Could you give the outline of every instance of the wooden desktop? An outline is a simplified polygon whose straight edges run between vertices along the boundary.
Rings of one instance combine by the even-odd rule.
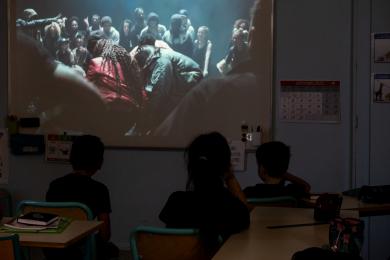
[[[245,259],[247,260],[256,259],[281,260],[290,259],[294,253],[309,247],[320,247],[328,243],[329,224],[316,224],[313,217],[314,209],[300,208],[264,207],[255,207],[251,213],[251,224],[249,229],[237,234],[231,236],[224,244],[214,257],[213,260]],[[357,212],[353,211],[342,211],[341,215],[345,217],[358,217]],[[293,224],[314,224],[313,225],[291,227],[269,228],[270,227],[286,225],[295,225]]]

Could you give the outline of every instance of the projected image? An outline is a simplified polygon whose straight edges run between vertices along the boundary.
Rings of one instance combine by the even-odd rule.
[[[239,63],[248,59],[249,10],[254,1],[225,0],[211,1],[202,0],[194,1],[165,0],[135,1],[71,0],[67,1],[39,0],[17,0],[11,11],[15,19],[16,31],[11,49],[12,74],[10,93],[10,112],[20,117],[40,117],[41,126],[36,132],[49,133],[92,133],[119,141],[124,137],[164,136],[159,128],[183,99],[193,88],[206,79],[227,74]]]

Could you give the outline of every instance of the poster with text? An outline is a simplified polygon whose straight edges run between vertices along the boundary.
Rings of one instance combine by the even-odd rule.
[[[245,169],[245,142],[243,142],[240,140],[234,140],[229,143],[231,152],[231,160],[232,166],[234,171],[244,171]]]
[[[51,134],[47,135],[46,144],[46,160],[50,162],[58,162],[69,163],[70,159],[70,154],[72,146],[73,141],[76,137],[77,136],[69,135],[58,135]]]
[[[373,74],[372,79],[372,92],[373,102],[380,103],[390,103],[390,74]]]
[[[375,33],[373,37],[374,53],[374,62],[377,63],[390,63],[390,33]]]
[[[8,137],[7,133],[5,129],[0,129],[0,184],[7,184],[8,182],[9,171],[8,164]]]

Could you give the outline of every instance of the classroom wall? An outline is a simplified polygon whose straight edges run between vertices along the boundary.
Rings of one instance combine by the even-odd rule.
[[[351,21],[352,17],[351,10],[351,1],[328,0],[324,1],[302,0],[291,1],[287,0],[276,0],[276,29],[275,58],[276,62],[275,83],[275,138],[285,142],[291,146],[292,152],[291,172],[295,173],[303,177],[311,183],[314,191],[318,192],[347,190],[350,186],[351,144]],[[279,116],[279,106],[280,80],[336,80],[340,82],[341,121],[336,123],[310,122],[300,122],[296,123],[280,121]]]
[[[390,19],[388,12],[390,9],[390,1],[386,0],[373,0],[369,1],[361,0],[355,2],[355,7],[356,19],[358,26],[356,26],[354,43],[356,54],[355,66],[356,70],[355,76],[356,80],[356,104],[355,115],[358,119],[358,125],[355,130],[356,146],[356,182],[358,187],[364,184],[375,185],[379,185],[390,184],[390,162],[389,158],[390,152],[390,103],[382,104],[372,102],[372,98],[371,73],[390,73],[390,63],[384,63],[380,64],[371,62],[373,51],[371,48],[371,33],[390,32]],[[390,216],[378,216],[365,219],[366,224],[366,228],[369,233],[369,237],[366,241],[367,250],[365,255],[371,259],[387,259],[390,255],[390,250],[389,246],[390,238],[388,231],[390,230]]]
[[[312,185],[314,191],[341,191],[352,187],[370,183],[374,184],[389,183],[388,139],[390,131],[389,121],[382,118],[390,118],[388,105],[371,106],[367,96],[367,89],[369,85],[370,61],[366,51],[370,45],[366,30],[371,31],[371,25],[376,30],[390,31],[389,18],[385,11],[390,9],[388,0],[373,0],[371,9],[371,1],[361,0],[353,1],[321,0],[276,0],[275,85],[278,89],[280,80],[291,79],[322,80],[341,80],[341,122],[337,124],[303,123],[299,124],[285,123],[275,118],[275,137],[292,146],[291,172],[307,179]],[[139,224],[160,225],[157,215],[166,199],[172,191],[184,188],[186,178],[182,151],[122,150],[106,150],[104,168],[96,175],[96,179],[106,183],[111,192],[113,241],[121,247],[127,247],[129,229]],[[50,181],[69,172],[69,165],[45,163],[43,156],[10,156],[11,173],[7,187],[14,195],[15,202],[22,199],[42,199]],[[389,217],[385,216],[369,220],[370,240],[365,259],[381,259],[390,254],[387,246],[389,238],[385,230],[389,230]],[[247,171],[236,173],[243,187],[257,181],[254,155],[250,153],[247,160]],[[6,115],[6,85],[4,59],[2,59],[0,74],[0,119]],[[355,113],[359,114],[361,127],[354,131],[352,119]],[[6,53],[5,46],[1,43],[1,56]],[[4,15],[0,15],[1,26],[5,25]],[[353,154],[357,159],[351,167],[351,158]],[[276,110],[280,102],[275,98]],[[360,65],[352,71],[355,63]],[[276,90],[276,98],[280,93]],[[4,120],[0,120],[1,128]],[[371,10],[373,15],[371,24]]]

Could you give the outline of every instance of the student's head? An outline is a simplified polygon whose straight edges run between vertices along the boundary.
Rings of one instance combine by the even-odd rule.
[[[156,13],[152,12],[150,13],[149,14],[147,20],[147,24],[150,28],[154,28],[158,26],[159,22],[159,17]]]
[[[256,151],[256,158],[258,166],[258,173],[260,178],[266,183],[273,181],[281,180],[283,176],[287,171],[289,165],[290,157],[290,147],[281,142],[273,141],[260,145]]]
[[[30,20],[36,19],[38,16],[37,12],[34,9],[30,8],[26,8],[28,9],[24,9],[23,14],[24,19],[29,21]]]
[[[134,13],[134,21],[139,24],[143,23],[144,21],[144,12],[143,8],[139,7],[137,8],[135,8]]]
[[[141,36],[139,42],[139,46],[148,45],[155,46],[156,38],[150,33],[147,32]]]
[[[96,55],[96,46],[98,41],[103,39],[107,39],[107,38],[102,31],[98,30],[91,32],[88,38],[87,48],[90,53],[91,53],[93,57],[96,57],[100,55]]]
[[[112,20],[110,16],[104,16],[101,20],[101,25],[103,29],[103,31],[107,34],[109,34],[111,29],[112,24]]]
[[[182,15],[178,14],[174,14],[171,16],[171,20],[170,29],[171,33],[176,36],[181,33],[182,29],[182,25],[183,23],[182,19]]]
[[[62,37],[58,40],[59,48],[60,50],[64,51],[69,49],[69,38],[62,38]]]
[[[187,168],[188,172],[187,189],[197,191],[206,191],[216,189],[222,187],[225,174],[230,170],[231,162],[231,153],[230,148],[226,139],[224,136],[217,132],[211,132],[213,133],[203,134],[194,139],[187,148],[186,151]]]
[[[209,28],[206,26],[200,26],[198,29],[197,33],[197,37],[198,41],[203,42],[207,41],[208,39],[209,32]]]
[[[78,32],[77,34],[76,32],[75,39],[75,45],[78,49],[79,48],[83,46],[85,41],[85,37],[83,33]]]
[[[125,35],[129,34],[131,25],[131,21],[129,19],[125,19],[123,22],[123,26],[122,30]]]
[[[91,18],[91,23],[92,27],[97,29],[98,27],[99,29],[100,21],[100,16],[97,14],[93,14]]]
[[[144,68],[148,66],[149,61],[156,49],[155,49],[154,45],[148,44],[151,42],[144,41],[147,39],[143,38],[142,39],[142,44],[140,44],[134,57],[138,65],[142,70]]]
[[[248,20],[244,19],[237,19],[234,24],[234,29],[240,29],[240,28],[244,30],[249,30],[249,24]]]
[[[239,47],[237,48],[241,48],[245,45],[246,45],[247,32],[240,28],[241,29],[238,29],[233,32],[232,39],[233,45]]]
[[[98,137],[90,135],[84,135],[76,138],[73,143],[70,155],[70,161],[74,171],[85,171],[91,174],[91,175],[101,168],[103,161],[104,149],[104,145]]]
[[[76,32],[79,28],[79,18],[77,17],[71,17],[69,20],[68,26],[69,31],[74,32]]]

